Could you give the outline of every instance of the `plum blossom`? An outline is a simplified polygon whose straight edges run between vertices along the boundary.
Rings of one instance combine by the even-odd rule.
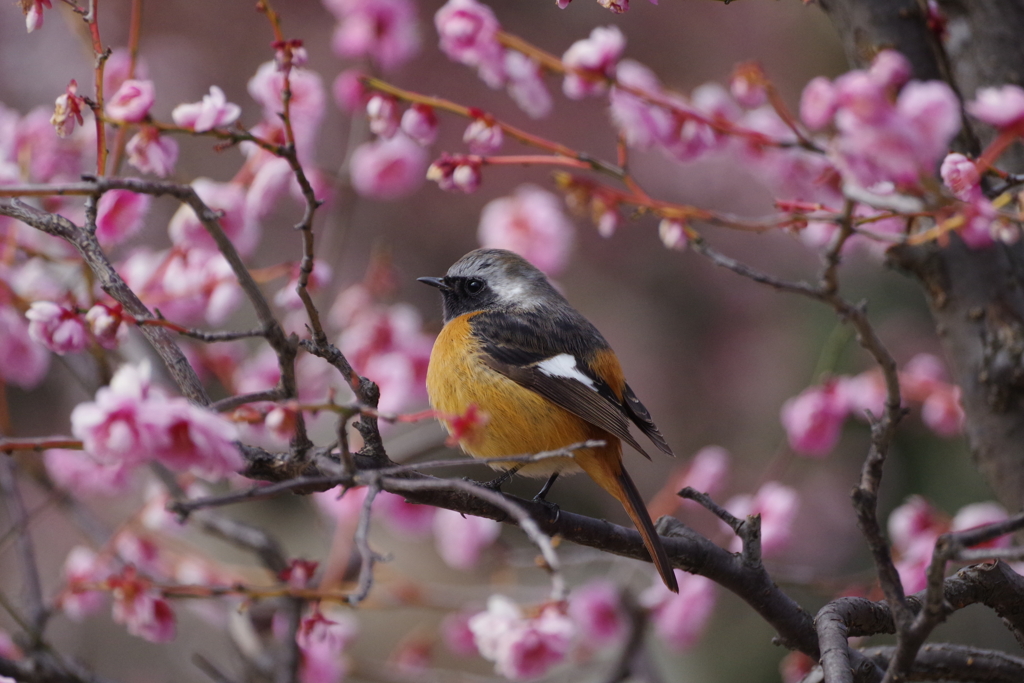
[[[143,121],[148,115],[155,99],[155,89],[152,81],[146,80],[129,79],[124,81],[116,92],[106,103],[105,107],[107,116],[113,119],[136,123]]]
[[[89,309],[85,316],[91,333],[100,345],[108,349],[116,349],[126,336],[127,327],[121,324],[124,320],[123,311],[121,305],[117,303],[111,304],[97,303]]]
[[[339,22],[332,40],[332,47],[336,55],[345,58],[368,57],[386,71],[405,63],[418,53],[420,46],[420,35],[417,24],[416,5],[409,0],[354,0],[347,2],[331,2],[327,6],[338,15]]]
[[[560,198],[550,192],[532,184],[525,184],[518,187],[513,195],[492,200],[482,210],[477,234],[481,247],[506,249],[518,253],[546,274],[553,277],[562,272],[568,260],[574,238],[575,227],[564,212]]]
[[[726,482],[729,472],[731,456],[727,450],[721,446],[709,445],[699,450],[693,457],[684,472],[673,484],[671,488],[673,494],[685,487],[690,487],[699,492],[714,496],[722,490]],[[683,500],[683,505],[700,506],[695,501]]]
[[[1001,129],[1009,129],[1024,123],[1024,89],[1017,85],[1010,84],[997,87],[988,87],[979,89],[975,95],[975,99],[967,103],[966,108],[971,115],[979,120]]]
[[[367,102],[366,111],[371,132],[382,138],[391,138],[399,128],[398,104],[396,98],[378,93],[371,96]]]
[[[408,108],[402,115],[400,123],[401,130],[412,140],[425,147],[432,145],[437,139],[439,131],[439,125],[437,117],[432,107],[416,103]]]
[[[224,476],[241,469],[243,462],[234,441],[239,437],[235,425],[219,415],[195,406],[182,398],[171,398],[146,407],[145,417],[149,423],[148,434],[157,436],[150,445],[153,458],[174,471],[191,471],[206,477],[215,478]]]
[[[100,556],[92,550],[84,546],[75,546],[69,553],[65,561],[62,572],[66,587],[57,600],[58,607],[73,621],[81,621],[89,615],[101,609],[106,599],[106,594],[101,591],[89,589],[85,586],[99,584],[107,579],[111,573],[110,558]]]
[[[350,665],[345,653],[357,633],[357,623],[350,614],[337,610],[332,610],[325,615],[318,611],[302,620],[296,639],[302,658],[299,673],[300,683],[341,683],[348,671]]]
[[[432,521],[436,548],[442,559],[450,567],[464,571],[474,568],[479,560],[482,551],[494,543],[500,535],[501,524],[489,519],[473,516],[463,516],[459,513],[444,509],[438,509]]]
[[[726,503],[725,507],[738,518],[754,515],[761,515],[761,536],[762,552],[765,557],[776,554],[787,546],[791,538],[793,523],[800,503],[798,491],[774,481],[770,481],[763,484],[754,496],[746,495],[735,496]],[[735,553],[742,548],[742,539],[735,537],[731,548]]]
[[[660,221],[658,230],[660,239],[666,248],[682,251],[685,250],[688,244],[688,238],[682,222],[666,218]]]
[[[847,408],[833,381],[821,386],[810,387],[797,396],[786,401],[781,410],[781,417],[791,448],[799,454],[816,457],[827,455],[838,443],[841,433],[842,425],[847,415]]]
[[[145,410],[151,391],[149,364],[138,366],[125,365],[116,372],[109,385],[98,390],[94,402],[81,403],[71,413],[72,434],[83,441],[84,450],[102,464],[131,466],[139,463],[147,455],[150,444],[156,440],[156,436],[150,433],[151,426],[146,419]]]
[[[132,252],[118,269],[131,287],[147,303],[158,306],[167,317],[184,322],[203,319],[214,325],[221,323],[240,301],[242,294],[230,265],[219,251],[208,249],[175,249],[170,251],[156,252],[141,248]]]
[[[629,631],[629,618],[623,609],[620,589],[609,580],[595,580],[578,589],[574,590],[569,599],[568,613],[578,627],[581,637],[588,647],[595,650],[619,644]]]
[[[838,106],[838,99],[835,87],[829,79],[820,76],[811,80],[805,87],[801,95],[800,108],[800,117],[807,126],[813,130],[820,130],[826,126],[832,121]]]
[[[59,137],[66,137],[72,133],[77,122],[79,126],[83,125],[82,107],[85,103],[84,98],[77,95],[77,82],[73,78],[67,87],[65,93],[56,98],[54,113],[51,119],[51,123],[54,127]]]
[[[32,303],[25,315],[29,321],[28,332],[30,337],[50,350],[60,355],[82,351],[88,345],[88,336],[84,321],[76,310],[48,301],[37,301]]]
[[[449,0],[434,15],[435,26],[440,37],[440,48],[451,60],[476,68],[480,77],[492,88],[498,88],[505,82],[504,61],[504,49],[497,40],[500,25],[492,10],[476,0]]]
[[[504,65],[507,77],[507,92],[520,108],[532,118],[537,119],[542,118],[550,112],[552,105],[552,98],[543,81],[540,65],[528,56],[513,50],[507,50],[505,54]]]
[[[196,178],[191,184],[196,193],[209,208],[220,213],[218,222],[225,234],[232,242],[242,256],[249,256],[255,249],[260,239],[260,227],[245,210],[246,191],[240,184],[231,182],[222,183],[206,178]],[[172,242],[179,247],[187,249],[200,248],[206,250],[215,250],[217,245],[191,207],[183,203],[172,217],[168,226],[168,232]]]
[[[947,386],[930,393],[922,404],[921,415],[924,423],[940,436],[947,437],[955,436],[963,431],[965,416],[961,403],[961,388],[956,386],[951,387]]]
[[[981,197],[982,193],[980,184],[981,176],[975,163],[962,154],[958,153],[950,153],[945,158],[940,167],[940,175],[944,183],[958,199],[965,201],[972,201]]]
[[[146,80],[149,76],[147,63],[140,56],[136,56],[133,69],[133,60],[130,49],[120,47],[112,50],[105,64],[103,76],[103,89],[108,95],[117,91],[125,81],[131,78]]]
[[[664,108],[650,103],[622,88],[627,87],[633,90],[637,90],[658,99],[662,93],[662,86],[656,75],[647,67],[633,60],[624,59],[617,65],[615,72],[617,85],[613,86],[609,96],[611,117],[628,144],[641,149],[645,149],[668,138],[674,124],[673,115]]]
[[[495,669],[497,673],[513,680],[526,680],[540,677],[565,660],[576,634],[576,628],[572,621],[555,606],[545,606],[537,617],[527,618],[517,604],[502,595],[493,595],[488,601],[487,610],[472,617],[469,622],[479,652],[484,658],[495,662]]]
[[[134,567],[128,566],[119,576],[109,577],[108,582],[114,595],[113,617],[116,622],[124,624],[130,634],[155,643],[160,643],[172,641],[176,634],[175,616],[170,605],[154,587],[145,579],[139,577]]]
[[[315,144],[326,105],[326,98],[322,78],[315,72],[304,68],[294,67],[288,71],[288,82],[290,90],[289,111],[298,155],[304,161],[315,153]],[[268,139],[279,137],[283,142],[283,132],[281,128],[280,115],[283,111],[283,92],[285,81],[285,74],[277,68],[275,61],[271,60],[260,65],[255,75],[248,81],[247,88],[250,95],[262,106],[264,122],[253,131]],[[276,137],[271,131],[282,131]]]
[[[351,113],[364,109],[369,96],[365,87],[360,79],[368,75],[359,68],[351,68],[343,71],[336,77],[332,85],[332,95],[337,106],[344,112]]]
[[[678,594],[670,592],[658,577],[651,586],[639,596],[639,603],[651,611],[655,632],[661,640],[673,649],[679,651],[691,648],[701,636],[713,612],[716,600],[715,585],[709,578],[674,570],[679,588]]]
[[[412,194],[423,182],[427,164],[427,155],[423,148],[404,134],[396,134],[392,138],[364,143],[353,152],[350,164],[350,173],[354,189],[361,195],[378,200],[395,200]]]
[[[613,25],[606,27],[595,27],[587,39],[577,41],[563,54],[562,61],[568,71],[562,86],[565,95],[571,99],[582,99],[589,96],[602,94],[607,88],[607,80],[612,78],[616,65],[625,47],[625,38],[617,27]]]
[[[50,356],[47,350],[32,340],[29,333],[29,324],[13,306],[0,303],[0,379],[26,389],[34,388],[43,380],[48,369]]]
[[[241,108],[236,104],[227,102],[224,92],[214,84],[200,102],[181,104],[173,108],[171,116],[175,123],[179,126],[192,129],[196,132],[205,132],[218,127],[228,126],[236,121],[241,113]]]
[[[174,139],[168,136],[162,136],[157,128],[144,126],[141,130],[132,137],[127,144],[126,148],[129,163],[141,172],[153,174],[163,178],[173,173],[178,155],[178,144]]]
[[[421,537],[429,532],[434,523],[435,514],[439,509],[426,505],[420,505],[407,502],[403,496],[381,491],[374,500],[374,509],[392,530],[413,537]]]
[[[142,226],[152,201],[152,196],[125,190],[116,189],[105,192],[99,201],[96,223],[96,236],[104,246],[115,245],[137,232]]]
[[[298,589],[306,588],[312,580],[318,567],[318,562],[296,558],[289,561],[288,567],[278,572],[278,578],[288,584],[291,588]]]
[[[489,155],[499,151],[503,143],[503,130],[492,118],[485,116],[481,116],[473,119],[464,132],[463,141],[467,143],[471,152],[480,155]]]
[[[132,469],[123,463],[106,463],[98,461],[84,451],[61,449],[50,449],[44,452],[44,463],[51,479],[61,488],[78,496],[113,496],[124,492],[131,482],[130,476]]]

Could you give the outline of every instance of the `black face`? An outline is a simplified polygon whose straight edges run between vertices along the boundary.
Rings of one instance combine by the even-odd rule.
[[[441,291],[443,299],[443,316],[445,323],[466,313],[482,310],[492,307],[497,298],[495,293],[484,279],[475,277],[446,276],[442,278],[420,278],[419,281],[436,287]]]

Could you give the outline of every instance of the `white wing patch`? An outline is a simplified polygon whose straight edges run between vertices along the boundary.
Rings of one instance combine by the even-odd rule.
[[[592,390],[597,391],[597,388],[592,378],[591,378],[577,368],[577,359],[572,355],[567,353],[563,353],[544,360],[538,363],[536,367],[540,372],[550,377],[555,377],[575,380],[583,384]]]

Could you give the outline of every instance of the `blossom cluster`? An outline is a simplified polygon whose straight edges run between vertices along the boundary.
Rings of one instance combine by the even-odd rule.
[[[880,372],[872,370],[859,375],[834,377],[823,384],[810,387],[786,402],[781,409],[781,420],[787,434],[790,445],[797,454],[815,457],[825,456],[833,450],[840,438],[843,424],[850,414],[865,419],[869,413],[877,417],[883,413],[887,390]],[[964,416],[960,401],[960,388],[947,382],[942,362],[934,355],[920,354],[909,361],[899,375],[903,400],[921,405],[921,416],[926,425],[941,436],[954,436],[962,430]]]

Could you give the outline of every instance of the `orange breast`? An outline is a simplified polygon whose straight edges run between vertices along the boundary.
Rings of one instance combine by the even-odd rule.
[[[469,321],[474,312],[449,321],[434,343],[427,374],[427,388],[431,404],[450,433],[453,425],[444,417],[463,415],[472,404],[487,416],[486,424],[462,437],[460,443],[464,451],[477,458],[492,459],[513,455],[525,455],[548,451],[590,439],[617,439],[495,371],[482,362],[480,343],[472,337]],[[529,476],[546,476],[554,472],[578,471],[578,467],[570,458],[552,458],[524,466],[520,473]],[[516,463],[496,462],[490,466],[500,469],[508,469]]]

